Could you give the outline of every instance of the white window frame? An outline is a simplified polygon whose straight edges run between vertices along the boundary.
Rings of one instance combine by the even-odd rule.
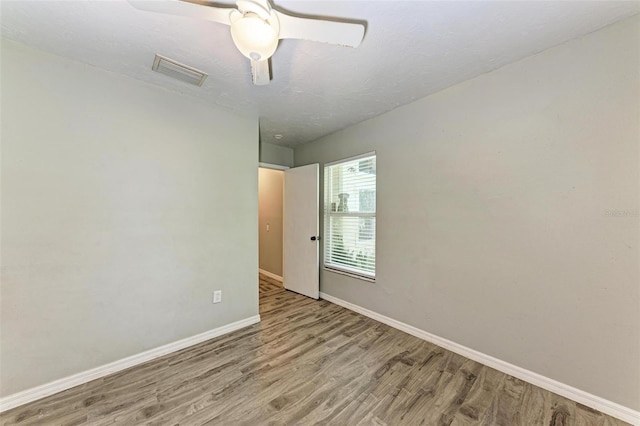
[[[328,168],[352,161],[374,157],[377,163],[376,151],[374,151],[324,164],[324,224],[323,239],[326,243],[323,245],[324,253],[323,266],[325,270],[354,277],[360,279],[368,281],[375,282],[377,263],[375,259],[375,249],[374,247],[374,271],[372,272],[355,267],[351,267],[343,264],[332,263],[330,251],[328,248],[331,242],[331,217],[339,217],[376,218],[377,212],[377,205],[374,212],[344,212],[332,211],[331,204],[332,206],[331,194],[332,186],[330,181],[331,177],[327,175]],[[373,238],[373,243],[375,247],[377,238],[377,222]],[[375,191],[377,196],[377,174],[376,176]]]

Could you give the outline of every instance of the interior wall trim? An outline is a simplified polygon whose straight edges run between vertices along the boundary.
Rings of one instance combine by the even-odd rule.
[[[441,337],[346,301],[320,291],[320,298],[358,313],[446,349],[497,370],[572,400],[634,425],[640,425],[640,412],[603,398],[509,363]]]
[[[238,321],[177,341],[128,357],[82,372],[7,396],[0,399],[0,413],[8,410],[94,380],[126,369],[203,342],[260,322],[260,316],[257,315]]]
[[[289,168],[291,167],[277,164],[270,163],[260,162],[258,163],[259,167],[264,168],[278,170],[285,171],[291,169]]]
[[[282,283],[283,281],[283,277],[270,272],[259,268],[259,272],[269,277]]]

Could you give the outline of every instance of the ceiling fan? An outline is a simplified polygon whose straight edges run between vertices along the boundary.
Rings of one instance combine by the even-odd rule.
[[[340,45],[348,47],[357,47],[362,41],[364,34],[363,24],[297,17],[273,9],[268,0],[236,0],[237,8],[215,6],[211,3],[194,0],[128,0],[131,5],[140,10],[176,15],[212,21],[230,26],[232,39],[239,51],[250,60],[253,83],[257,85],[267,85],[270,80],[270,69],[269,58],[274,54],[280,39],[301,39]]]

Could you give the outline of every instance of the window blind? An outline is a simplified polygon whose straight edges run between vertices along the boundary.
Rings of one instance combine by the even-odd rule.
[[[326,165],[324,169],[325,215],[324,240],[325,244],[324,261],[324,267],[370,278],[375,278],[376,201],[376,155],[372,154]]]

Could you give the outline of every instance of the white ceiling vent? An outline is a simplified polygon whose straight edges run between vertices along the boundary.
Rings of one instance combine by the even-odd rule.
[[[187,83],[202,87],[203,82],[207,78],[207,74],[201,71],[178,62],[158,54],[156,54],[152,68],[152,70]]]

